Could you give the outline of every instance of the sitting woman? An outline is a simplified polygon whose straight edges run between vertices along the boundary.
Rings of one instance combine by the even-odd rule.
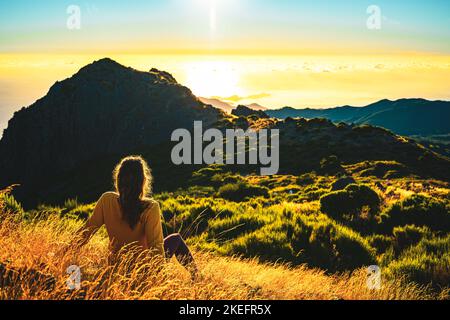
[[[181,264],[188,269],[194,278],[197,273],[197,268],[192,254],[182,238],[179,234],[173,234],[163,239],[160,208],[158,202],[146,197],[150,193],[152,179],[150,170],[144,159],[138,156],[133,156],[122,159],[114,171],[114,181],[116,192],[107,192],[101,196],[97,203],[93,214],[81,231],[82,238],[79,244],[81,246],[87,243],[92,236],[102,225],[106,226],[110,241],[110,250],[113,258],[124,246],[135,243],[157,255],[164,256],[168,259],[175,255]]]

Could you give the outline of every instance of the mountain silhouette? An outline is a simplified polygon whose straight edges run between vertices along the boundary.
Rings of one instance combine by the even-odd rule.
[[[261,118],[269,118],[269,117],[264,111],[260,110],[256,110],[246,106],[240,105],[238,105],[236,109],[232,110],[232,115],[234,115],[240,117],[244,117],[255,116]]]
[[[208,105],[210,105],[218,109],[220,109],[228,113],[232,113],[231,112],[235,107],[231,104],[220,100],[215,98],[209,98],[199,97],[199,100],[204,103]]]
[[[238,107],[236,106],[231,103],[226,102],[221,100],[217,98],[209,98],[199,97],[199,100],[206,104],[222,110],[228,113],[230,113],[235,109]],[[269,109],[257,103],[252,103],[250,104],[245,106],[253,110],[260,111],[264,111]]]
[[[200,102],[189,89],[179,84],[169,73],[153,69],[148,72],[142,72],[121,65],[106,57],[84,67],[70,78],[54,84],[46,95],[30,106],[15,113],[3,135],[0,144],[0,184],[5,185],[12,183],[20,183],[27,186],[31,183],[49,181],[86,163],[107,156],[133,153],[168,141],[173,130],[180,128],[191,128],[195,120],[202,120],[206,126],[215,122],[223,117],[223,112]]]
[[[104,191],[110,189],[112,168],[124,155],[141,154],[147,159],[154,172],[156,192],[184,187],[192,174],[200,166],[175,166],[171,160],[171,150],[174,144],[170,139],[171,133],[178,128],[192,129],[195,120],[203,121],[203,128],[214,127],[222,131],[233,128],[280,129],[280,174],[299,174],[316,170],[323,170],[324,159],[334,156],[340,163],[351,164],[371,160],[396,161],[406,168],[408,174],[450,180],[450,161],[411,141],[380,128],[343,124],[337,125],[325,119],[293,119],[279,120],[266,117],[263,112],[255,118],[255,112],[245,107],[238,109],[239,117],[228,114],[202,102],[187,88],[179,84],[169,73],[155,69],[145,72],[126,67],[110,59],[105,58],[84,67],[70,78],[54,84],[46,95],[30,106],[15,113],[0,141],[0,187],[18,183],[17,198],[27,206],[35,205],[41,202],[59,202],[74,196],[83,201],[93,201]],[[256,172],[252,167],[238,166],[230,168],[244,174]]]
[[[369,124],[386,128],[398,134],[405,135],[431,135],[446,134],[450,133],[450,102],[446,101],[430,101],[423,99],[402,99],[395,101],[391,101],[385,99],[364,107],[355,107],[347,106],[325,109],[296,109],[287,107],[277,110],[267,110],[266,113],[272,117],[283,119],[288,117],[319,118],[325,118],[335,122],[342,122],[360,124]]]

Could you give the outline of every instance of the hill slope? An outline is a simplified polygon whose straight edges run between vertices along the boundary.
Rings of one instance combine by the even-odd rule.
[[[387,130],[367,125],[359,126],[342,123],[337,125],[328,120],[322,119],[293,119],[289,118],[285,120],[266,119],[248,120],[250,128],[280,129],[280,174],[299,174],[312,171],[318,171],[324,174],[332,174],[337,173],[324,168],[323,161],[332,156],[336,156],[339,163],[350,164],[370,160],[396,161],[406,166],[411,174],[423,177],[433,177],[446,181],[450,180],[450,160],[422,147],[410,139],[398,136]]]
[[[124,262],[117,264],[115,268],[107,266],[108,242],[104,234],[97,234],[84,249],[67,248],[67,244],[73,240],[73,234],[81,225],[80,221],[59,218],[51,215],[47,219],[30,223],[18,223],[8,219],[0,219],[0,246],[7,249],[0,252],[0,263],[8,261],[3,270],[16,270],[21,278],[13,278],[9,286],[0,291],[2,297],[6,299],[159,299],[167,300],[184,299],[214,300],[219,299],[280,299],[284,300],[297,299],[309,300],[314,299],[324,300],[349,299],[361,300],[368,299],[402,299],[409,300],[434,298],[423,289],[411,284],[406,284],[396,279],[384,282],[381,290],[368,290],[366,283],[366,272],[360,270],[351,275],[329,276],[317,269],[309,269],[303,266],[294,268],[279,264],[262,264],[255,260],[242,260],[237,258],[221,257],[200,252],[194,253],[202,275],[196,282],[191,282],[186,271],[175,262],[167,264],[161,273],[156,272],[155,262],[141,257],[142,261],[130,263],[125,257]],[[83,285],[81,290],[68,291],[66,283],[67,277],[65,270],[70,265],[77,265],[81,267]],[[47,287],[45,282],[35,282],[37,276],[55,278],[55,283]],[[29,272],[33,269],[39,273]]]
[[[325,118],[335,122],[343,122],[359,124],[369,124],[386,128],[398,134],[407,135],[421,135],[444,134],[450,133],[450,102],[446,101],[430,101],[422,99],[402,99],[397,101],[383,100],[364,107],[354,107],[348,106],[325,109],[295,109],[287,107],[279,110],[269,110],[265,112],[269,115],[278,118],[296,117],[313,118]]]

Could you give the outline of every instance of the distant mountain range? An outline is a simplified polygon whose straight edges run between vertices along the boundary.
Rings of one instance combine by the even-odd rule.
[[[228,113],[231,113],[233,109],[234,110],[238,107],[234,105],[216,98],[209,98],[199,97],[200,101],[206,104],[222,110]],[[259,111],[264,111],[269,109],[257,103],[252,103],[250,104],[245,106],[251,109]]]
[[[235,111],[236,117],[201,101],[187,88],[179,84],[169,73],[155,69],[145,72],[126,67],[110,59],[102,59],[84,67],[70,78],[54,84],[46,95],[30,106],[15,113],[0,141],[0,188],[17,183],[22,185],[17,192],[18,199],[29,205],[35,205],[40,202],[59,201],[77,196],[80,201],[93,201],[103,192],[111,188],[111,171],[121,157],[131,154],[141,154],[149,161],[154,173],[156,191],[173,190],[186,184],[194,170],[198,170],[199,166],[175,166],[171,160],[171,149],[176,144],[170,141],[171,132],[179,128],[192,129],[194,121],[202,121],[204,128],[213,127],[223,131],[229,128],[264,128],[280,130],[280,174],[299,174],[321,169],[322,160],[335,155],[340,162],[350,164],[371,160],[395,161],[405,167],[408,174],[450,181],[450,161],[406,138],[400,137],[386,130],[365,125],[335,124],[325,119],[294,119],[278,120],[242,106]],[[247,174],[252,168],[238,166],[232,169]],[[449,117],[443,117],[442,122],[448,122]]]
[[[386,128],[398,134],[405,135],[433,135],[446,134],[450,133],[450,101],[431,101],[423,99],[402,99],[396,101],[386,100],[382,100],[364,107],[357,107],[347,106],[324,109],[295,109],[290,107],[286,107],[278,110],[269,110],[265,111],[269,116],[281,119],[301,117],[309,119],[316,118],[325,118],[335,122],[342,122],[358,124],[369,124]]]

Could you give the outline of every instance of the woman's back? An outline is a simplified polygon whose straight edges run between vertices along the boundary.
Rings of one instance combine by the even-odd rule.
[[[158,202],[145,198],[151,192],[151,171],[144,159],[139,156],[132,156],[122,159],[115,169],[113,175],[116,192],[105,192],[98,201],[93,213],[81,231],[82,238],[78,240],[78,245],[83,246],[101,226],[105,225],[110,239],[110,249],[112,254],[110,262],[114,261],[119,251],[125,246],[131,244],[137,244],[143,248],[148,249],[159,257],[168,259],[174,256],[190,271],[194,278],[198,272],[193,256],[180,234],[173,234],[164,239],[162,229],[160,208]]]
[[[145,200],[146,205],[137,224],[132,229],[124,218],[119,201],[119,194],[112,192],[107,192],[99,199],[92,215],[88,222],[88,227],[98,228],[105,224],[110,241],[110,249],[113,254],[117,253],[123,246],[133,243],[136,243],[147,249],[155,250],[159,254],[164,255],[162,229],[159,204],[153,200]]]

